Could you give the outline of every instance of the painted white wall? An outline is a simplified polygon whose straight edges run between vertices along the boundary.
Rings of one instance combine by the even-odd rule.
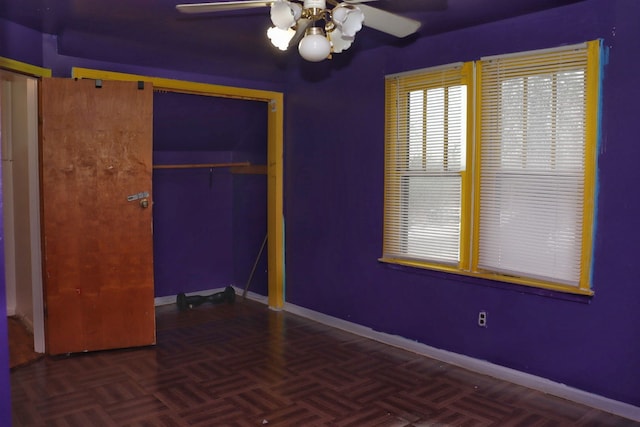
[[[9,131],[1,133],[3,180],[3,201],[5,236],[5,256],[7,292],[7,311],[9,315],[17,315],[33,330],[35,351],[44,352],[44,317],[42,293],[42,281],[40,235],[39,172],[38,162],[37,79],[9,72],[1,72],[0,100],[2,108],[2,129]]]
[[[7,307],[7,316],[14,316],[16,313],[16,288],[15,265],[15,253],[14,249],[15,244],[14,225],[13,190],[13,155],[11,147],[12,137],[12,81],[8,80],[6,74],[0,74],[0,137],[3,198],[4,219],[3,226],[4,230],[6,295]]]
[[[28,215],[29,219],[30,237],[31,266],[32,311],[33,315],[34,351],[44,354],[45,350],[43,278],[42,268],[40,208],[40,183],[38,119],[38,80],[34,78],[27,78],[26,82],[25,94],[27,103],[26,108],[28,112],[27,118],[28,140],[27,162],[29,210]]]
[[[13,222],[15,237],[14,245],[15,259],[16,314],[22,318],[26,324],[32,327],[33,321],[31,254],[31,234],[29,216],[30,207],[29,202],[29,171],[28,166],[29,137],[27,81],[26,77],[18,76],[12,81],[12,126],[11,145],[13,157],[13,207],[14,213]]]

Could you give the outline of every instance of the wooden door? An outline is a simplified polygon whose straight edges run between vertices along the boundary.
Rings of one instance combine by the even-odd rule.
[[[41,154],[42,210],[47,353],[55,354],[141,346],[155,343],[152,230],[152,88],[150,83],[103,81],[44,78],[41,85]]]

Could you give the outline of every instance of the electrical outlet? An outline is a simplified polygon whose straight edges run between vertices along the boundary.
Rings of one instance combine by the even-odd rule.
[[[478,326],[483,327],[487,327],[487,312],[485,311],[480,311],[478,315]]]

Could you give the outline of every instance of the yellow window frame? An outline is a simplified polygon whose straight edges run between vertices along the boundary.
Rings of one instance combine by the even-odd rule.
[[[597,148],[599,133],[599,119],[602,51],[601,40],[586,41],[587,56],[585,102],[586,111],[585,148],[582,243],[581,250],[579,283],[578,287],[525,277],[517,277],[493,272],[483,271],[478,268],[480,205],[480,159],[482,114],[480,108],[476,108],[478,102],[481,98],[482,60],[464,63],[464,76],[460,81],[471,89],[466,93],[474,99],[467,104],[468,110],[467,166],[462,175],[462,213],[460,243],[460,261],[457,267],[418,260],[412,260],[384,257],[378,260],[382,262],[432,270],[556,291],[573,294],[590,296],[594,294],[591,284],[595,219],[595,201],[597,182]],[[385,209],[390,198],[385,176]],[[385,154],[385,162],[395,161]],[[386,99],[387,105],[399,99]],[[393,126],[393,122],[387,118],[387,126]],[[385,236],[388,225],[385,220]]]
[[[460,234],[460,252],[457,266],[441,264],[427,261],[390,257],[381,257],[379,261],[389,263],[456,273],[464,269],[470,262],[470,248],[468,244],[471,233],[470,222],[463,220],[471,214],[471,197],[472,193],[471,180],[472,172],[471,165],[472,155],[471,144],[473,116],[473,68],[473,62],[465,62],[460,65],[454,64],[432,68],[410,73],[416,75],[418,80],[422,80],[420,76],[429,76],[459,66],[457,85],[458,84],[467,86],[467,124],[465,169],[460,171],[461,181],[461,215],[462,220]],[[412,87],[416,90],[422,90],[435,89],[444,87],[438,79],[431,79],[427,77],[425,82],[407,83],[403,88],[403,92],[393,93],[391,97],[387,88],[386,111],[390,112],[394,105],[406,105],[409,91]],[[397,200],[397,192],[387,181],[388,177],[385,175],[384,204],[386,212],[393,200]],[[389,137],[399,126],[395,118],[391,121],[387,116],[385,134],[385,148],[390,142]],[[385,170],[399,162],[392,151],[386,150],[385,159]],[[384,228],[383,239],[394,228],[384,220]]]

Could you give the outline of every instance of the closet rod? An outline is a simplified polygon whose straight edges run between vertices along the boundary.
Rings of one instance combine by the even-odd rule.
[[[157,165],[153,165],[153,169],[176,169],[199,168],[208,168],[231,167],[235,167],[250,166],[250,162],[238,162],[234,163],[218,163],[196,164],[175,164]]]

